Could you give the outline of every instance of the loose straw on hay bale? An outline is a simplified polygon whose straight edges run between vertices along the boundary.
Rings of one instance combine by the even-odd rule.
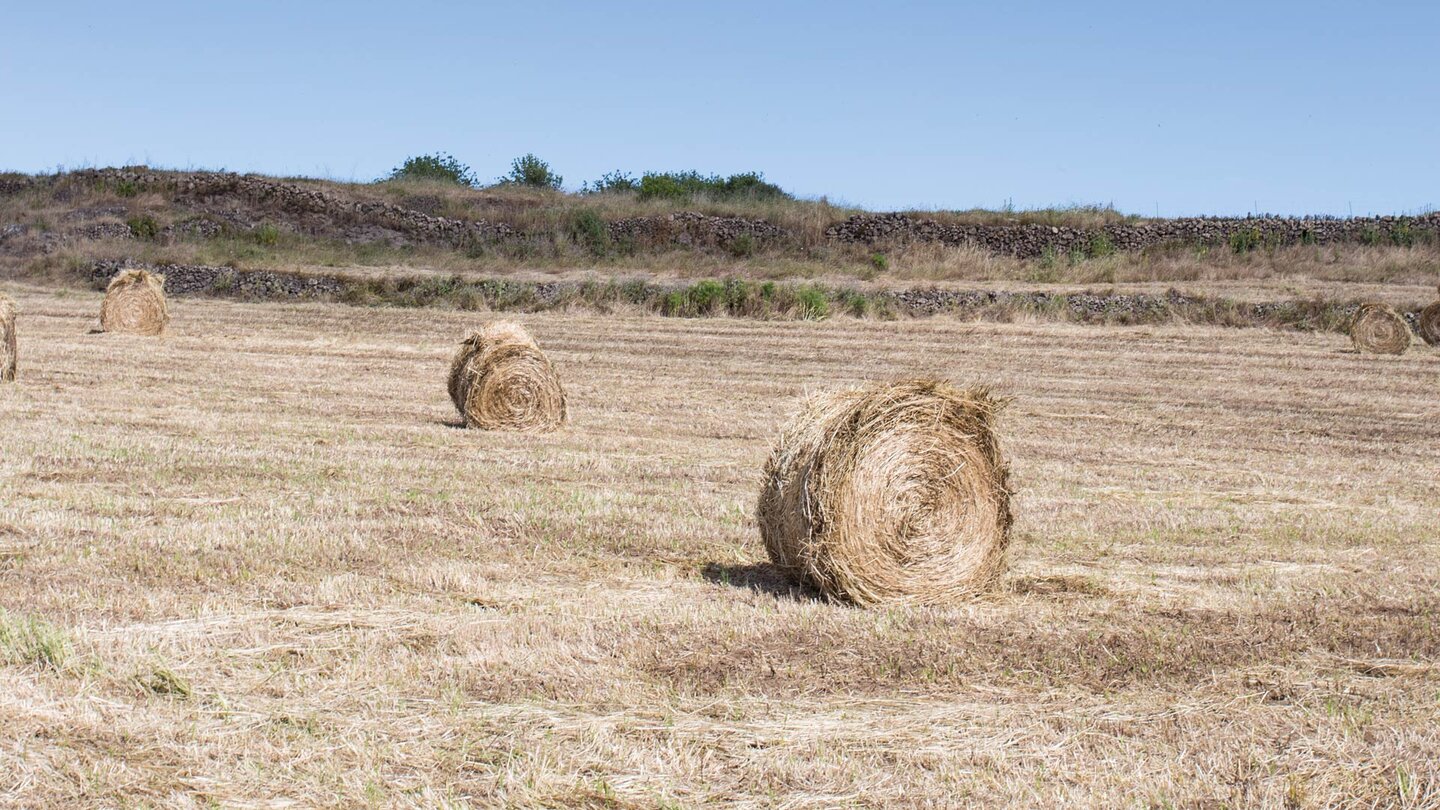
[[[1395,310],[1383,303],[1365,303],[1360,305],[1352,321],[1350,333],[1355,347],[1361,352],[1379,354],[1403,354],[1411,345],[1411,334],[1409,326]]]
[[[813,586],[830,596],[863,605],[887,601],[937,603],[985,589],[1003,570],[1011,523],[1007,466],[994,431],[995,416],[1004,404],[982,388],[960,389],[935,380],[915,380],[812,396],[787,427],[767,462],[756,515],[770,559],[790,578]]]
[[[449,392],[467,427],[495,430],[542,432],[556,429],[564,423],[567,415],[564,390],[551,363],[524,328],[513,322],[499,321],[487,324],[464,341],[453,360],[449,377]]]
[[[1440,346],[1440,301],[1436,301],[1423,309],[1418,318],[1418,331],[1422,339],[1431,346]]]
[[[16,379],[18,360],[18,351],[16,325],[17,310],[13,301],[7,297],[0,295],[0,381],[12,381]]]
[[[103,331],[153,336],[162,334],[169,320],[169,314],[164,292],[164,277],[144,270],[123,270],[115,275],[108,285],[100,314],[101,327]]]

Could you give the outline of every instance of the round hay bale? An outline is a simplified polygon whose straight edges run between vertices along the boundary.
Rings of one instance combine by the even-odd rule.
[[[498,321],[487,324],[464,341],[453,360],[448,381],[449,393],[466,426],[490,430],[545,432],[559,428],[567,419],[565,394],[558,375],[549,360],[522,326],[514,322]]]
[[[0,296],[0,382],[16,380],[18,361],[18,347],[16,326],[17,312],[15,303],[6,296]]]
[[[1436,301],[1423,309],[1418,318],[1418,331],[1421,337],[1430,346],[1440,346],[1440,301]]]
[[[986,589],[1003,570],[1011,523],[1008,471],[993,425],[1003,403],[981,388],[960,389],[936,380],[915,380],[828,393],[809,398],[782,434],[767,463],[756,515],[770,560],[790,578],[817,588],[827,595],[862,605],[884,602],[939,603]]]
[[[1382,303],[1362,303],[1352,321],[1350,333],[1356,349],[1363,353],[1400,355],[1407,351],[1411,343],[1411,331],[1404,319],[1392,308]]]
[[[132,269],[119,271],[109,283],[100,313],[102,331],[154,336],[162,334],[170,318],[164,292],[164,277],[144,270]]]

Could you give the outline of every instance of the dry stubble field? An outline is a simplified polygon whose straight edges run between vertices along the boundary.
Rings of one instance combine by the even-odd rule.
[[[170,336],[160,340],[91,334],[99,295],[12,286],[22,310],[21,383],[0,391],[0,804],[24,806],[702,806],[863,807],[977,804],[1191,807],[1440,805],[1440,484],[1440,353],[1421,347],[1400,358],[1359,357],[1341,336],[1244,330],[846,321],[811,323],[549,314],[522,319],[562,369],[574,424],[540,438],[460,430],[445,391],[450,352],[478,316],[434,311],[177,300]],[[1013,565],[1002,592],[955,607],[859,610],[818,600],[773,579],[752,519],[760,466],[793,397],[808,389],[921,372],[987,383],[1016,398],[1002,423],[1017,488]]]

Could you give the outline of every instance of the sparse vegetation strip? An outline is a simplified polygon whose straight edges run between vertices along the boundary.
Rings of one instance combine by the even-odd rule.
[[[837,315],[881,319],[940,316],[995,321],[1033,320],[1104,324],[1137,325],[1179,322],[1240,327],[1259,327],[1348,333],[1359,303],[1315,299],[1251,302],[1171,291],[1164,294],[1089,292],[1006,291],[933,287],[894,289],[801,282],[753,281],[739,278],[703,279],[692,283],[656,281],[642,278],[600,278],[581,281],[529,281],[510,278],[431,275],[368,277],[343,274],[311,274],[197,265],[144,265],[165,276],[165,290],[172,295],[203,295],[244,300],[325,300],[360,305],[445,308],[478,311],[534,312],[579,307],[604,312],[630,308],[676,317],[734,316],[752,318],[818,320]],[[134,264],[107,260],[78,268],[88,284],[100,290],[118,272]],[[1407,325],[1418,320],[1419,312],[1403,313]]]

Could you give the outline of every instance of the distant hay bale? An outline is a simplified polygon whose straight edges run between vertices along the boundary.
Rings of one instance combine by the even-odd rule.
[[[16,325],[17,311],[15,303],[7,297],[0,295],[0,382],[15,381],[17,373],[18,357],[17,329]]]
[[[1355,347],[1363,353],[1400,355],[1407,351],[1411,343],[1410,327],[1394,309],[1382,303],[1362,303],[1352,321],[1350,333]]]
[[[490,430],[509,430],[529,432],[551,431],[563,425],[567,417],[565,394],[558,375],[549,360],[521,325],[506,321],[496,321],[486,325],[463,342],[452,363],[448,384],[450,396],[467,426]]]
[[[121,271],[114,276],[108,285],[100,314],[101,327],[103,331],[153,336],[162,334],[170,318],[164,292],[164,277],[144,270],[133,269]]]
[[[1440,346],[1440,301],[1436,301],[1423,309],[1418,318],[1418,331],[1421,337],[1430,346]]]
[[[935,380],[915,380],[812,396],[783,432],[767,463],[756,515],[770,559],[791,579],[813,586],[830,596],[863,605],[889,601],[938,603],[983,590],[1003,571],[1011,524],[1008,470],[993,425],[1003,403],[981,388],[963,390]]]

